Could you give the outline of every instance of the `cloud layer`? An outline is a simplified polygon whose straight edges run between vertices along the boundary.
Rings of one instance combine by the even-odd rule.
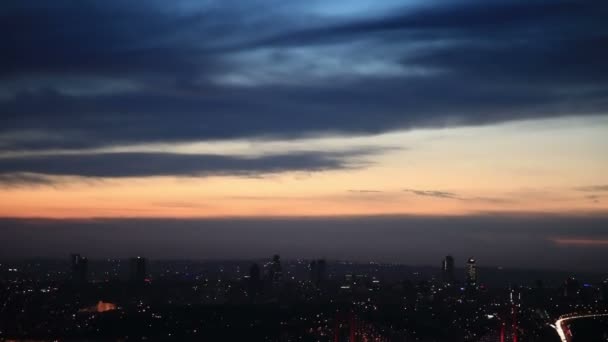
[[[608,106],[608,24],[608,5],[604,0],[508,1],[490,3],[486,1],[416,2],[402,6],[390,1],[371,5],[365,1],[330,5],[321,1],[304,2],[265,1],[151,2],[132,4],[116,1],[78,3],[63,0],[47,3],[8,1],[0,15],[0,30],[8,33],[0,57],[0,146],[2,150],[94,147],[133,143],[191,141],[237,138],[296,137],[324,131],[363,134],[418,127],[484,124],[518,119],[585,114],[604,114]]]

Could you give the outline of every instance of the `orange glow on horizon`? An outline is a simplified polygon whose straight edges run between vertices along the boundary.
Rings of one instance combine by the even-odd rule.
[[[596,202],[582,199],[580,194],[573,190],[558,189],[548,193],[537,193],[533,191],[507,192],[500,190],[491,191],[486,189],[470,190],[446,189],[458,194],[458,198],[446,198],[418,195],[399,189],[397,183],[385,182],[384,187],[376,192],[361,192],[351,191],[339,180],[353,176],[345,174],[342,178],[337,172],[324,172],[302,179],[292,175],[276,176],[270,179],[241,179],[230,177],[219,177],[204,179],[176,179],[165,177],[142,179],[111,180],[93,184],[74,181],[65,185],[15,188],[6,190],[0,195],[0,217],[81,218],[140,217],[179,218],[227,217],[316,216],[393,215],[447,215],[454,216],[484,213],[564,213],[581,214],[607,212],[606,202]],[[355,179],[351,182],[361,182]]]
[[[580,238],[553,238],[552,240],[555,244],[565,246],[608,246],[608,239],[602,239]]]
[[[338,137],[297,141],[256,142],[254,146],[261,151],[286,153],[310,149],[320,151],[357,146],[393,147],[366,158],[362,166],[313,172],[297,171],[258,175],[254,177],[240,176],[85,178],[68,176],[52,177],[53,183],[8,185],[0,188],[0,217],[81,218],[140,217],[179,218],[215,217],[326,216],[380,215],[400,214],[413,215],[468,215],[482,213],[520,213],[591,214],[608,212],[608,192],[589,192],[588,188],[599,188],[608,183],[608,156],[605,152],[608,123],[608,118],[588,118],[527,121],[492,126],[398,132],[370,137]],[[247,142],[220,142],[213,144],[189,144],[164,147],[176,153],[240,152],[245,155],[249,149]],[[441,197],[441,193],[454,194]],[[159,147],[143,146],[151,149]]]

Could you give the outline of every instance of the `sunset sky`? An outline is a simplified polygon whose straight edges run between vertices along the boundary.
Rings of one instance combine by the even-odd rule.
[[[149,1],[143,2],[59,0],[39,2],[7,1],[0,11],[0,27],[7,35],[0,57],[0,217],[12,223],[51,219],[173,219],[180,220],[294,218],[310,219],[377,216],[426,217],[532,216],[604,219],[608,214],[608,11],[606,1],[520,0],[490,1],[464,0],[442,1],[415,0],[285,1]],[[608,235],[591,235],[583,232],[546,236],[554,245],[605,247]]]
[[[608,209],[608,181],[608,154],[605,149],[608,129],[608,116],[519,121],[485,126],[397,131],[368,136],[330,136],[277,140],[246,139],[205,142],[127,145],[54,151],[7,151],[0,168],[7,172],[0,202],[0,214],[9,217],[50,217],[54,218],[113,217],[151,217],[292,216],[389,214],[463,215],[487,212],[538,212],[584,214],[600,213]]]

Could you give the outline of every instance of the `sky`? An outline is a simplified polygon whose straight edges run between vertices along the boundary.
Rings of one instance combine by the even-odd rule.
[[[434,248],[439,233],[456,234],[460,254],[477,247],[464,237],[479,234],[497,240],[494,250],[476,253],[494,262],[525,266],[512,252],[535,246],[552,258],[563,254],[564,248],[593,264],[593,256],[607,249],[608,235],[596,226],[608,227],[608,6],[605,1],[523,0],[294,1],[260,0],[151,1],[132,3],[120,1],[78,1],[27,2],[9,0],[0,7],[0,28],[5,34],[0,62],[0,229],[9,242],[29,241],[29,247],[10,252],[25,256],[67,254],[66,249],[85,248],[82,231],[97,238],[112,236],[104,254],[120,254],[117,231],[155,241],[151,236],[175,234],[187,246],[191,237],[209,234],[232,237],[221,240],[233,258],[264,252],[228,247],[254,241],[243,230],[263,232],[260,222],[271,222],[276,232],[265,238],[267,249],[299,250],[307,258],[319,253],[335,257],[362,259],[376,257],[403,262],[432,262],[450,249]],[[314,231],[314,237],[351,224],[353,232],[344,237],[352,241],[331,252],[295,236]],[[400,252],[397,247],[382,252],[382,239],[399,241],[416,234],[418,253]],[[375,229],[393,229],[398,221],[405,228],[381,235],[376,248],[356,248]],[[179,248],[176,241],[171,250],[202,258],[218,256],[218,252],[200,253]],[[142,251],[157,257],[179,257],[160,247]],[[293,245],[273,237],[295,230]],[[151,225],[149,233],[133,235],[138,225]],[[469,222],[488,227],[487,232],[469,228]],[[410,227],[422,222],[433,229],[422,231]]]

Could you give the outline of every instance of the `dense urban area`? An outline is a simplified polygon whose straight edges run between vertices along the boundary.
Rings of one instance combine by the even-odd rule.
[[[265,260],[243,261],[163,261],[143,258],[91,260],[77,253],[64,260],[5,261],[1,263],[0,340],[168,340],[239,341],[505,341],[521,342],[528,341],[608,341],[608,282],[599,274],[581,274],[579,278],[560,271],[533,271],[504,269],[500,267],[479,267],[475,258],[467,258],[459,266],[450,255],[435,267],[417,267],[372,262],[364,263],[323,260],[284,260],[277,254]]]

